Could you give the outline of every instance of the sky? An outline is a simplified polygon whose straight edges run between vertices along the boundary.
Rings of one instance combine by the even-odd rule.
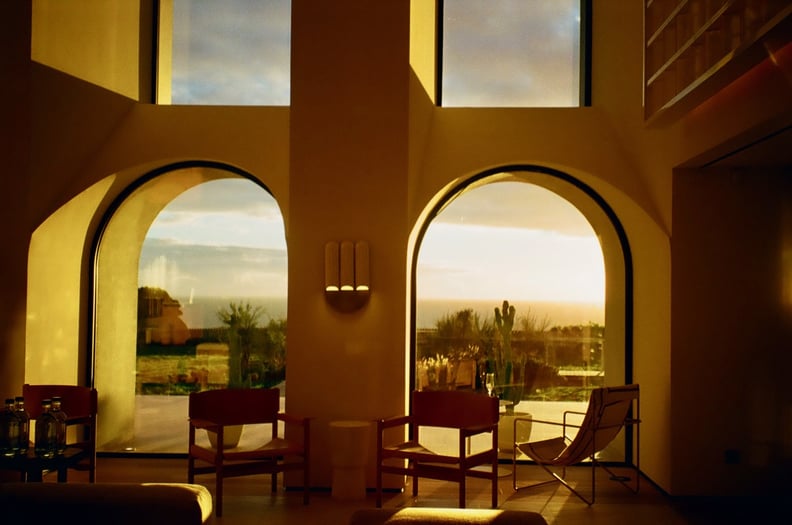
[[[604,272],[600,247],[590,225],[572,205],[549,191],[527,183],[503,182],[479,187],[456,198],[429,226],[419,253],[418,290],[419,298],[463,298],[603,302]],[[141,256],[140,284],[166,288],[175,296],[286,296],[286,246],[281,212],[271,195],[250,181],[227,179],[206,183],[185,192],[164,209],[151,226]],[[568,106],[577,104],[578,0],[445,0],[444,105],[473,106]],[[173,102],[179,104],[248,104],[289,105],[289,1],[232,0],[175,0]],[[503,16],[493,16],[495,6]],[[239,53],[240,48],[256,52]]]
[[[418,257],[417,286],[418,298],[474,298],[576,302],[602,302],[604,297],[604,267],[601,248],[595,233],[583,215],[567,201],[554,193],[539,186],[523,182],[497,182],[478,187],[457,197],[432,221],[423,239]]]
[[[443,106],[463,107],[565,107],[576,106],[579,101],[579,48],[580,0],[444,0],[443,57]]]
[[[443,106],[569,107],[579,104],[579,48],[580,0],[444,0]],[[290,68],[290,0],[174,0],[174,30],[172,103],[179,104],[288,105]]]
[[[601,302],[604,294],[604,270],[601,251],[597,238],[588,222],[570,203],[546,189],[525,182],[499,182],[478,187],[457,197],[438,215],[427,229],[419,251],[417,278],[419,299],[441,298],[454,299],[469,298],[585,302]],[[205,296],[286,296],[287,257],[282,216],[272,196],[253,182],[243,179],[224,179],[205,183],[186,191],[170,203],[158,216],[148,231],[141,255],[140,284],[164,288],[176,297]]]
[[[288,105],[290,100],[290,0],[174,0],[174,33],[172,81],[172,100],[173,104],[234,105]]]
[[[247,178],[215,180],[198,185],[182,193],[163,209],[149,228],[141,253],[139,280],[140,286],[152,286],[165,289],[173,296],[182,300],[191,297],[244,297],[248,296],[285,297],[287,292],[287,257],[283,218],[275,200],[268,192]]]

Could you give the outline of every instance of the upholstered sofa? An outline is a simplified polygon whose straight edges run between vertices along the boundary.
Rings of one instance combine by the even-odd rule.
[[[9,482],[0,484],[0,505],[3,523],[47,524],[58,523],[79,523],[83,525],[201,525],[209,519],[213,510],[211,493],[202,485],[178,483],[31,483]]]

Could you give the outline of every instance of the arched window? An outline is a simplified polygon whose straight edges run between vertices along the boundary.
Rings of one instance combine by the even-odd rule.
[[[507,171],[493,170],[459,186],[436,207],[419,240],[415,265],[415,345],[414,389],[472,389],[497,395],[501,400],[503,424],[499,430],[501,446],[510,458],[513,428],[510,416],[530,414],[539,419],[558,419],[564,410],[584,410],[592,387],[623,383],[627,379],[626,364],[629,354],[627,287],[629,253],[625,253],[619,225],[588,188],[564,174],[547,169],[526,167]],[[533,440],[542,429],[526,428]],[[438,447],[445,439],[438,434]],[[614,453],[623,457],[623,449]]]
[[[187,393],[208,389],[243,386],[280,386],[285,380],[285,345],[287,268],[284,224],[277,203],[267,190],[244,174],[223,165],[197,164],[175,166],[152,174],[121,198],[105,222],[95,249],[94,384],[101,393],[102,428],[98,431],[100,451],[184,452],[187,442],[186,426],[171,424],[187,417]]]

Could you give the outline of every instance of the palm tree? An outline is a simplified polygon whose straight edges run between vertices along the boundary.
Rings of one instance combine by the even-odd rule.
[[[228,307],[218,310],[217,314],[218,318],[227,328],[227,336],[229,347],[229,388],[250,386],[250,357],[253,344],[253,336],[258,323],[258,319],[264,312],[263,307],[254,307],[248,302],[244,304],[240,303],[230,302]]]

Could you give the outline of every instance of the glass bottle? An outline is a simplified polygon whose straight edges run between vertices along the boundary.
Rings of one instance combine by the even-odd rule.
[[[67,414],[62,409],[61,398],[58,396],[53,396],[52,401],[51,412],[57,422],[56,429],[56,454],[60,455],[63,454],[66,448],[66,438],[67,426],[66,422],[67,418]]]
[[[26,455],[29,447],[30,433],[29,435],[30,427],[30,417],[24,405],[24,397],[18,395],[15,399],[15,410],[20,422],[19,443],[19,455]]]
[[[19,419],[15,411],[14,398],[7,398],[5,401],[5,406],[0,415],[0,452],[3,456],[10,457],[18,454],[19,444],[19,432],[20,428]]]
[[[57,445],[57,421],[51,412],[51,399],[43,399],[41,405],[42,408],[40,416],[36,419],[35,434],[35,454],[40,457],[47,458],[51,458],[55,456]]]

